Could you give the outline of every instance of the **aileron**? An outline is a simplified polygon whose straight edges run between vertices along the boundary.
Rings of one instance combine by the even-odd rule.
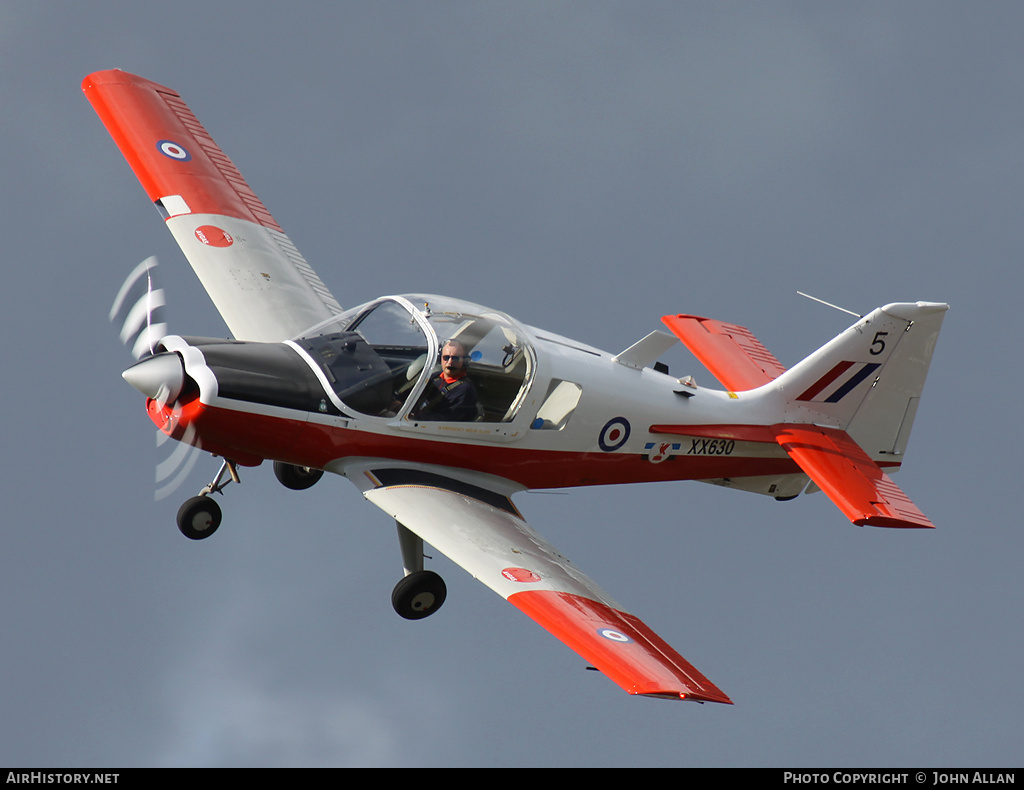
[[[567,593],[528,591],[514,594],[507,599],[518,608],[590,662],[599,670],[629,693],[732,704],[732,700],[635,616],[616,610],[584,597]]]

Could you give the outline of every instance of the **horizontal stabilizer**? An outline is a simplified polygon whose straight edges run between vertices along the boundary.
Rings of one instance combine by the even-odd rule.
[[[780,424],[772,427],[777,441],[811,479],[853,523],[857,525],[902,528],[935,528],[930,521],[902,491],[845,431],[811,425]]]
[[[743,327],[697,316],[681,315],[664,316],[662,320],[712,374],[730,391],[744,391],[754,389],[770,382],[786,371],[785,367],[757,340],[751,331]]]

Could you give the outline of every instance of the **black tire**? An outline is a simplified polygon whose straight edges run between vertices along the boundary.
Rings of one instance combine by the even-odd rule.
[[[405,577],[396,584],[392,596],[392,603],[395,610],[401,617],[410,620],[422,619],[436,612],[443,604],[446,598],[446,586],[442,578],[436,573],[424,570],[415,572]]]
[[[215,532],[220,525],[222,517],[222,513],[218,504],[208,496],[196,496],[184,502],[177,513],[177,526],[184,536],[192,540],[201,540],[207,538]]]
[[[275,461],[273,466],[275,475],[281,484],[292,490],[304,490],[309,488],[319,481],[324,474],[322,470],[306,467],[293,465]]]

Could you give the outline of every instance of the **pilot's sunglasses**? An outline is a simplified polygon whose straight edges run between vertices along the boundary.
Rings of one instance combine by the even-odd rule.
[[[455,355],[443,355],[442,358],[443,361],[458,361],[464,358],[463,356]]]

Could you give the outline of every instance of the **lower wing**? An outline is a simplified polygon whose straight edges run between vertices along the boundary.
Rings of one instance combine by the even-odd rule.
[[[553,634],[630,694],[732,704],[730,699],[638,618],[627,612],[529,526],[504,492],[448,476],[443,468],[428,474],[421,470],[396,468],[393,461],[365,462],[347,467],[346,474],[362,489],[365,497]]]

